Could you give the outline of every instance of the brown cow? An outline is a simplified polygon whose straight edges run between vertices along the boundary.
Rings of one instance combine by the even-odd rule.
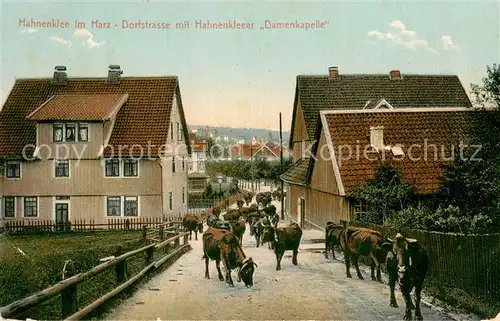
[[[372,280],[382,282],[381,278],[380,263],[384,262],[387,254],[392,247],[384,244],[384,237],[378,232],[366,228],[354,227],[347,227],[340,232],[340,242],[342,250],[343,249],[346,268],[346,274],[348,278],[352,278],[350,271],[350,261],[352,260],[356,269],[357,275],[359,279],[364,279],[359,269],[358,262],[358,257],[361,256],[369,257],[372,261],[371,266],[371,276]],[[377,270],[377,277],[375,278],[374,270],[376,266]]]
[[[262,225],[262,243],[269,242],[271,243],[271,247],[274,251],[276,256],[277,262],[276,270],[281,270],[281,266],[280,263],[285,251],[289,250],[293,250],[293,255],[292,262],[294,266],[298,264],[297,260],[298,250],[300,243],[301,237],[303,233],[299,225],[295,223],[291,223],[288,227],[276,228],[269,224]]]
[[[226,281],[231,287],[235,287],[231,275],[231,270],[238,269],[237,276],[237,282],[243,281],[246,287],[250,287],[253,286],[253,280],[254,268],[258,266],[253,261],[251,257],[247,257],[238,242],[238,240],[235,235],[228,231],[209,227],[203,235],[203,249],[206,268],[205,273],[205,278],[210,279],[208,266],[210,259],[216,261],[216,265],[218,272],[219,280],[224,282],[224,277],[221,272],[220,267],[220,261],[223,262],[226,272]]]
[[[224,214],[223,215],[224,220],[229,221],[234,220],[238,220],[241,215],[239,209],[233,209]]]
[[[328,253],[331,249],[333,259],[336,259],[335,254],[335,246],[339,246],[340,248],[340,242],[339,238],[340,234],[344,228],[343,226],[335,224],[334,222],[328,221],[325,230],[325,258],[328,259]]]
[[[245,232],[246,228],[246,222],[243,216],[241,216],[238,221],[229,221],[230,227],[231,227],[231,231],[238,239],[240,246],[242,246],[242,238]]]
[[[197,215],[193,214],[186,214],[184,218],[183,219],[183,223],[182,223],[185,230],[190,232],[189,240],[190,239],[191,241],[192,237],[192,233],[194,230],[195,234],[195,240],[197,240],[197,235],[199,231],[200,234],[203,233],[203,223],[202,221]]]

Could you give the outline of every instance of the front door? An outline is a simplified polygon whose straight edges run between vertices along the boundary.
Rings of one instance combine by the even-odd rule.
[[[68,203],[57,203],[56,202],[55,207],[56,230],[57,231],[65,231],[68,226],[69,216],[69,208]]]

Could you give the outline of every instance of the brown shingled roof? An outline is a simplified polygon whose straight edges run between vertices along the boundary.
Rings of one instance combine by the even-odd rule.
[[[309,158],[301,158],[294,163],[287,171],[280,176],[283,181],[294,184],[299,185],[305,186],[307,181],[307,177],[310,160]]]
[[[388,75],[376,75],[363,74],[355,75],[339,74],[336,80],[332,80],[327,76],[312,76],[301,75],[297,76],[293,117],[290,135],[293,135],[297,105],[299,97],[304,116],[306,128],[310,139],[314,139],[316,126],[320,110],[345,109],[363,109],[368,100],[378,99],[382,97],[388,101],[395,108],[444,107],[473,107],[458,77],[453,75],[418,75],[402,74],[402,80],[391,80]],[[290,140],[290,149],[292,146],[292,140]]]
[[[146,152],[151,145],[150,154],[145,156],[158,156],[158,147],[167,143],[172,102],[175,92],[178,100],[179,111],[181,115],[185,141],[188,142],[188,132],[181,100],[177,76],[167,77],[122,77],[120,83],[116,85],[106,83],[106,78],[68,78],[67,85],[57,85],[52,83],[52,78],[34,79],[17,79],[0,113],[0,157],[21,157],[24,146],[36,143],[36,122],[25,119],[28,115],[54,95],[123,95],[128,94],[127,102],[122,106],[116,117],[116,122],[108,145],[113,146],[126,145],[130,146],[141,145]],[[104,156],[110,156],[110,149],[106,148]],[[27,151],[28,156],[32,155],[33,147]],[[141,149],[133,148],[135,152],[139,153]],[[191,152],[189,144],[187,144],[188,152]]]
[[[107,94],[85,95],[77,94],[79,95],[55,95],[51,97],[38,108],[27,116],[27,119],[37,121],[70,120],[86,120],[88,121],[109,119],[113,113],[117,111],[126,101],[129,95],[125,94]]]
[[[395,157],[391,151],[386,151],[384,159],[402,170],[405,181],[414,186],[420,194],[429,194],[438,191],[443,174],[443,165],[448,164],[452,149],[455,148],[455,156],[459,156],[459,146],[460,140],[466,144],[471,139],[468,133],[471,127],[478,123],[487,111],[476,111],[464,109],[438,109],[390,110],[339,111],[338,113],[324,112],[327,132],[330,136],[337,161],[339,165],[341,180],[346,196],[374,175],[374,168],[378,163],[384,161],[381,157],[382,153],[371,152],[367,155],[371,160],[363,156],[364,146],[370,146],[370,126],[383,126],[383,137],[384,145],[389,146],[401,145],[405,155],[402,160]],[[361,152],[359,159],[354,156],[347,159],[348,154],[347,147],[342,150],[342,159],[339,150],[339,146],[351,146],[351,150],[355,153],[358,144]],[[424,144],[437,146],[437,159],[435,159],[435,150],[432,146],[427,149],[427,159],[425,159]],[[417,144],[421,145],[422,149],[417,146],[411,149],[411,156],[416,160],[411,160],[409,156],[409,147]]]

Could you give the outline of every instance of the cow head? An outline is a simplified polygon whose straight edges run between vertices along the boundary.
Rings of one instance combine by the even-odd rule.
[[[237,281],[239,282],[243,281],[245,285],[245,286],[249,288],[253,286],[253,279],[254,269],[258,267],[256,263],[254,263],[251,257],[244,259],[241,265],[238,270],[238,274]]]
[[[261,239],[263,243],[276,241],[277,237],[276,236],[276,230],[269,220],[265,217],[261,222],[262,229],[261,233],[262,237]]]
[[[411,239],[403,237],[400,233],[397,233],[394,239],[386,238],[392,245],[392,250],[395,254],[397,261],[397,266],[398,278],[400,285],[404,285],[409,277],[411,277],[408,272],[412,268],[413,264],[409,249],[408,247],[409,243],[414,243],[418,241],[415,239]]]

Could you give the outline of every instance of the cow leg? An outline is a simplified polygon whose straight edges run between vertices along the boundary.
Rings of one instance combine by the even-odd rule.
[[[189,240],[192,240],[192,232],[190,229],[189,233],[190,231]]]
[[[348,251],[344,251],[344,257],[346,269],[346,274],[347,278],[352,278],[352,276],[350,272],[350,255],[346,252]]]
[[[218,276],[220,281],[224,281],[224,277],[221,271],[220,266],[220,261],[218,261],[220,260],[216,261],[216,267],[218,271]]]
[[[412,320],[412,309],[414,308],[412,300],[410,296],[410,294],[411,290],[409,291],[404,291],[403,294],[404,299],[406,304],[404,320]]]
[[[415,286],[415,294],[416,298],[415,307],[415,319],[418,320],[423,320],[423,316],[422,316],[420,307],[421,297],[421,293],[423,282],[422,280],[418,279],[416,279]]]
[[[329,245],[329,243],[325,237],[325,258],[328,259]]]
[[[210,279],[209,272],[209,257],[205,255],[205,266],[206,264],[205,277],[206,279]]]
[[[296,247],[293,251],[292,262],[293,265],[298,265],[297,259],[298,251],[298,245],[297,248]]]
[[[371,268],[371,277],[373,281],[377,281],[382,282],[381,279],[380,262],[378,262],[378,261],[374,254],[373,253],[369,255],[372,261]],[[375,267],[377,270],[377,276],[375,279],[375,275],[374,271]]]
[[[260,241],[258,236],[257,235],[255,236],[256,242],[256,246],[258,249],[259,245],[259,241]]]
[[[198,240],[197,237],[197,233],[199,232],[195,231],[195,238],[196,242]]]
[[[358,278],[362,280],[364,279],[364,278],[361,273],[359,269],[358,260],[359,256],[357,254],[353,254],[352,259],[353,257],[353,261],[357,274]]]
[[[397,262],[393,252],[389,252],[386,258],[386,262],[387,270],[389,278],[390,294],[390,306],[393,307],[398,308],[398,305],[395,296],[395,287],[397,279]]]
[[[281,251],[281,249],[275,249],[275,251],[277,262],[276,271],[281,270],[281,263],[280,265],[283,255],[284,255],[284,251]]]

